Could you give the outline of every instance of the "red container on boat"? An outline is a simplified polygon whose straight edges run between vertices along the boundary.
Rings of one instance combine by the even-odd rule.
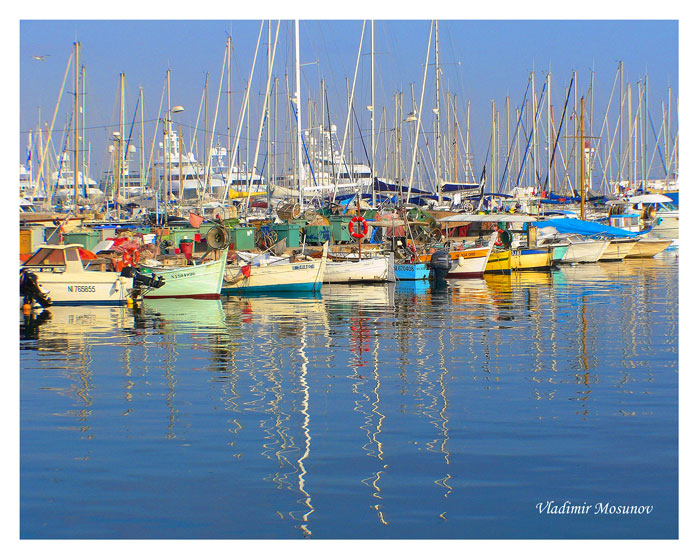
[[[194,243],[192,240],[184,239],[180,241],[179,247],[181,252],[188,260],[192,258]]]

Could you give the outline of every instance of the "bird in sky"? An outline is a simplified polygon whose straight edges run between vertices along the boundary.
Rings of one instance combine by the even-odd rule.
[[[36,55],[32,55],[33,59],[40,61],[44,61],[48,56],[52,56],[48,54],[46,55],[40,55],[42,56]]]

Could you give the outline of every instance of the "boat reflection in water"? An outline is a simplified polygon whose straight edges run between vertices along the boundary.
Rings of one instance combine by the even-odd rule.
[[[451,538],[559,536],[550,519],[519,514],[541,500],[543,488],[562,496],[576,493],[582,468],[596,472],[591,490],[617,502],[632,502],[640,486],[652,496],[660,515],[625,525],[589,517],[585,526],[573,525],[571,535],[583,538],[592,527],[611,537],[673,534],[676,497],[677,310],[677,260],[657,259],[585,264],[550,271],[487,275],[484,279],[451,280],[440,290],[421,282],[369,285],[325,285],[320,293],[301,296],[230,296],[218,301],[153,300],[136,309],[116,307],[50,309],[51,316],[25,325],[22,343],[22,534],[31,537],[270,538]],[[620,467],[627,472],[626,484],[618,484]]]

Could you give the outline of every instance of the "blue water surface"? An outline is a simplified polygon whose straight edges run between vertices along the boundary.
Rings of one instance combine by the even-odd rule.
[[[349,538],[353,539],[590,538],[676,538],[678,534],[678,257],[673,253],[652,259],[573,266],[542,273],[533,272],[449,282],[446,288],[434,290],[427,284],[324,286],[321,295],[301,297],[229,297],[218,301],[146,300],[141,309],[94,307],[55,308],[30,320],[20,317],[20,537],[25,538]],[[650,514],[594,514],[597,504],[652,506]],[[537,506],[550,500],[556,506],[591,504],[589,514],[547,514]]]

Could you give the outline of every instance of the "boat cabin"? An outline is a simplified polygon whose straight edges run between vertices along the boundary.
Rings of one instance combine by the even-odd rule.
[[[33,271],[58,273],[69,272],[83,272],[84,268],[79,250],[83,246],[76,244],[69,245],[41,245],[23,264],[23,268],[32,268]]]

